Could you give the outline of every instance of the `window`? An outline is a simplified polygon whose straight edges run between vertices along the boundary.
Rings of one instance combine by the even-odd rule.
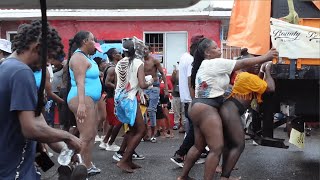
[[[150,50],[153,56],[157,59],[163,63],[164,49],[164,33],[145,33],[145,43],[150,46]]]
[[[221,35],[221,41],[222,57],[226,59],[234,59],[240,56],[241,49],[240,47],[230,46],[227,45],[227,40],[228,36],[229,26],[227,22],[226,25],[222,25],[221,28],[221,32],[220,37]]]
[[[17,35],[17,31],[8,31],[7,30],[6,35],[7,40],[12,42],[14,38],[15,35]]]
[[[150,50],[154,58],[159,60],[162,64],[163,67],[166,68],[168,74],[171,74],[173,72],[174,66],[176,66],[183,53],[187,52],[188,40],[188,36],[187,32],[183,31],[171,31],[167,32],[145,32],[144,35],[144,42],[150,46]]]
[[[227,45],[227,41],[222,41],[221,50],[222,48],[222,57],[226,59],[234,59],[240,56],[241,50],[241,48],[233,46],[229,46]]]

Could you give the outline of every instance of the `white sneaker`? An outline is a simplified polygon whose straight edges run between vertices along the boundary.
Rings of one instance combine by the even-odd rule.
[[[106,150],[108,144],[103,142],[101,142],[99,146],[100,149],[102,150]]]
[[[253,145],[258,146],[260,145],[255,141],[253,139]]]
[[[154,137],[153,137],[149,140],[153,143],[156,143],[157,141],[158,140]]]
[[[95,141],[96,142],[101,142],[103,140],[97,135],[96,134]]]
[[[105,150],[110,151],[114,151],[115,152],[119,151],[120,147],[114,144],[112,145],[106,144],[107,148],[106,146]]]
[[[203,158],[199,158],[195,163],[196,164],[201,164],[205,163],[205,160],[207,160]]]
[[[48,155],[50,158],[54,156],[53,153],[49,152],[48,151]]]

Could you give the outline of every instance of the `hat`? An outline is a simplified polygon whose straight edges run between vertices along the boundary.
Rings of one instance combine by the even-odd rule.
[[[200,40],[204,38],[204,35],[195,35],[193,36],[192,36],[191,40],[191,44],[195,44],[196,43]]]
[[[11,46],[11,42],[5,39],[0,39],[0,50],[4,51],[8,53],[12,53]]]
[[[100,51],[98,52],[103,52],[103,51],[100,44],[99,43],[95,43],[95,46],[96,50]]]

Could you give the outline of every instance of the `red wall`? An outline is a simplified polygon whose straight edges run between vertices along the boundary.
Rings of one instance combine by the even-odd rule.
[[[143,32],[148,31],[188,31],[189,44],[192,36],[198,34],[202,34],[209,38],[214,39],[220,45],[220,21],[85,21],[53,20],[55,21],[50,21],[51,25],[55,27],[59,33],[63,40],[65,46],[66,53],[68,46],[68,40],[72,38],[78,31],[82,30],[86,30],[90,31],[95,35],[98,40],[117,40],[121,39],[125,37],[130,37],[135,36],[139,38],[143,39]],[[1,37],[5,39],[5,32],[8,31],[16,30],[18,26],[19,22],[15,21],[16,22],[4,22],[0,23],[1,29]]]

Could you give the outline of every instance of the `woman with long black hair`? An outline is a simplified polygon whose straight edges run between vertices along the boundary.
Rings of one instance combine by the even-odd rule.
[[[272,49],[265,55],[259,57],[249,58],[245,60],[239,60],[237,61],[220,58],[221,54],[221,50],[214,41],[206,38],[199,41],[198,46],[195,52],[191,80],[192,86],[195,90],[195,99],[193,99],[191,107],[189,110],[189,115],[192,120],[194,125],[195,140],[195,144],[188,152],[184,165],[182,175],[177,179],[182,180],[189,179],[188,174],[195,162],[200,156],[206,145],[211,149],[206,159],[204,177],[205,180],[212,180],[214,176],[216,168],[219,162],[224,145],[223,126],[219,113],[219,109],[223,102],[223,95],[230,81],[230,76],[232,72],[240,69],[262,63],[270,60],[278,54],[276,50]],[[221,177],[227,179],[230,177]]]
[[[75,47],[77,48],[71,57],[68,62],[70,83],[71,86],[69,92],[67,99],[68,105],[71,111],[72,111],[76,118],[77,127],[80,133],[80,138],[83,142],[82,147],[80,153],[86,166],[88,170],[88,176],[92,175],[97,174],[102,171],[93,165],[92,160],[92,152],[94,145],[94,139],[97,133],[98,122],[97,111],[97,103],[101,97],[101,92],[102,88],[99,76],[99,69],[97,63],[93,60],[89,58],[89,56],[95,54],[96,50],[94,37],[92,33],[87,31],[81,31],[76,34],[71,42],[71,48]]]
[[[141,168],[140,166],[133,163],[132,161],[132,157],[135,149],[139,144],[144,134],[145,130],[145,126],[139,104],[137,98],[138,93],[143,91],[140,89],[145,89],[152,85],[153,79],[147,82],[145,81],[144,64],[141,58],[136,56],[137,46],[135,46],[133,39],[123,39],[123,48],[125,57],[117,63],[115,70],[116,78],[115,77],[116,82],[115,97],[115,112],[118,118],[122,123],[126,123],[130,125],[130,130],[126,134],[123,142],[121,146],[122,150],[125,151],[121,160],[116,164],[119,168],[129,173],[133,173],[134,169]]]

